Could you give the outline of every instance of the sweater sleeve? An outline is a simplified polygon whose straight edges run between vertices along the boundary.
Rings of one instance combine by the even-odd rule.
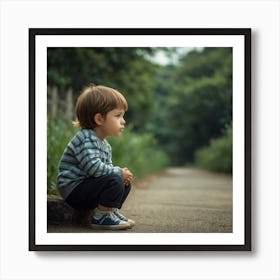
[[[119,175],[120,176],[122,176],[122,171],[120,167],[114,167],[111,162],[111,160],[109,164],[101,160],[102,156],[104,153],[98,144],[97,141],[92,141],[94,140],[87,138],[89,139],[84,139],[84,140],[76,149],[76,157],[79,163],[81,169],[89,176],[94,177],[98,177],[103,175],[107,175],[111,173],[115,173]],[[111,157],[109,153],[106,157]]]

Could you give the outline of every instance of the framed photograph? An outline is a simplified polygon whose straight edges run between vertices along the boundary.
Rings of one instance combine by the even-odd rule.
[[[29,32],[29,226],[29,250],[36,251],[251,251],[251,28],[169,29],[55,29],[31,28]],[[120,230],[105,227],[93,228],[94,208],[81,211],[71,206],[68,199],[77,186],[64,198],[57,186],[57,179],[61,158],[67,145],[79,130],[73,127],[72,122],[76,120],[76,103],[83,89],[102,85],[118,91],[125,97],[129,108],[122,117],[126,129],[117,137],[111,137],[107,139],[112,149],[112,165],[123,168],[127,167],[134,175],[130,179],[131,189],[119,211],[126,217],[124,223],[130,223],[130,227]],[[105,210],[118,218],[113,209]]]

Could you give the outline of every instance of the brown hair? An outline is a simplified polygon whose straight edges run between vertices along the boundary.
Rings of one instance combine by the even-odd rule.
[[[104,116],[110,111],[114,109],[119,108],[124,109],[126,112],[128,108],[127,102],[125,98],[121,93],[114,89],[104,86],[99,85],[99,86],[92,85],[84,89],[80,96],[78,97],[76,105],[76,120],[77,121],[73,122],[74,126],[81,128],[86,128],[91,129],[97,126],[94,120],[94,116],[99,113]]]

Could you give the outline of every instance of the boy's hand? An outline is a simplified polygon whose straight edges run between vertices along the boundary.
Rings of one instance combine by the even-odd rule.
[[[125,167],[122,169],[123,173],[123,178],[125,186],[128,186],[130,182],[133,178],[133,174],[131,173],[127,167]]]

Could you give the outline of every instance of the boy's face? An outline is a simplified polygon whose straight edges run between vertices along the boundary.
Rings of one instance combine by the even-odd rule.
[[[102,122],[99,128],[103,135],[102,135],[104,138],[108,136],[118,136],[123,132],[125,125],[126,121],[125,123],[124,117],[125,111],[122,109],[112,109],[114,110],[108,112],[106,116],[107,117],[102,117]]]

